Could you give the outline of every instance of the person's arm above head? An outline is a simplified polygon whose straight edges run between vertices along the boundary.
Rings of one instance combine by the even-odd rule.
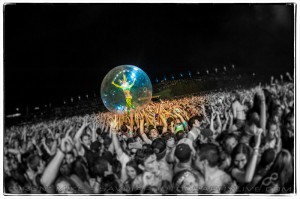
[[[236,119],[237,117],[237,112],[235,104],[233,103],[231,107],[232,107],[233,119]]]
[[[168,127],[165,117],[161,114],[159,114],[159,116],[163,124],[163,128],[162,133],[163,133],[167,132],[168,128]]]
[[[231,174],[238,182],[243,183],[249,183],[252,181],[255,171],[258,157],[259,153],[259,148],[261,141],[261,135],[263,131],[261,128],[260,129],[256,129],[255,136],[255,147],[253,148],[254,150],[250,160],[248,164],[245,172],[242,172],[236,169],[233,169]]]
[[[136,80],[136,79],[135,77],[133,83],[128,87],[131,88],[133,87]]]
[[[245,95],[242,100],[241,105],[244,105],[245,101],[247,98],[247,96]]]
[[[110,127],[109,122],[108,120],[105,124],[105,127],[104,132],[108,132],[109,130],[109,125]]]
[[[115,87],[123,89],[122,88],[122,86],[121,86],[117,84],[116,84],[113,80],[112,83]]]
[[[24,127],[22,133],[23,141],[26,142],[27,140],[27,132],[26,127]]]
[[[10,146],[12,144],[12,140],[15,134],[14,132],[10,134],[9,141],[8,142]]]
[[[271,86],[274,82],[272,81],[274,81],[274,77],[272,76],[271,76],[270,80],[270,84]]]
[[[112,153],[110,154],[114,154],[115,149],[113,141],[112,141],[108,148],[108,151]],[[112,135],[111,138],[113,137]],[[102,145],[102,147],[103,147],[103,146]]]
[[[66,134],[66,135],[62,140],[60,148],[60,150],[58,150],[56,154],[49,164],[47,166],[45,169],[40,181],[48,193],[48,191],[51,185],[53,185],[59,171],[59,169],[64,158],[66,153],[67,153],[73,150],[74,144],[73,140],[72,139],[69,135],[70,134]]]
[[[148,144],[152,144],[152,141],[148,138],[144,132],[144,116],[146,115],[142,115],[140,122],[140,134],[144,141],[144,142]]]
[[[216,130],[217,134],[220,134],[222,130],[222,124],[220,118],[219,112],[217,112],[216,116],[217,120],[217,124],[218,126]]]
[[[96,122],[93,122],[92,129],[92,142],[94,142],[98,139],[97,138],[96,132],[97,126]]]
[[[40,156],[44,155],[43,154],[39,146],[36,142],[36,138],[35,135],[32,139],[32,143],[35,147],[37,149],[39,157]]]
[[[52,156],[55,155],[58,143],[58,141],[57,140],[53,140],[53,143],[50,150],[50,154],[48,155]]]
[[[226,131],[226,127],[227,127],[229,121],[229,117],[227,112],[225,110],[225,115],[224,113],[225,117],[225,121],[222,127],[222,131]]]
[[[174,134],[177,132],[175,132],[174,121],[171,121],[170,127],[170,131]]]
[[[276,153],[277,155],[282,149],[282,141],[281,136],[280,129],[278,129],[275,133],[276,143],[275,147]],[[276,127],[278,128],[280,127]]]
[[[117,154],[118,158],[120,158],[123,153],[124,153],[120,145],[119,139],[117,137],[117,128],[116,130],[117,124],[117,119],[115,115],[115,119],[111,121],[110,125],[110,129],[112,136],[112,140],[114,147],[115,150]]]
[[[233,115],[231,111],[229,113],[229,122],[228,133],[230,133],[234,132],[235,128],[234,130],[233,119]]]
[[[202,107],[203,113],[204,118],[208,124],[210,124],[210,120],[208,118],[206,113],[205,106],[204,105],[200,106]]]
[[[47,153],[51,156],[52,156],[51,150],[49,148],[46,143],[46,139],[44,136],[41,140],[43,147]]]
[[[215,133],[214,124],[214,120],[216,116],[216,113],[213,112],[211,116],[210,126],[210,130],[214,133]]]
[[[133,111],[131,111],[130,114],[130,123],[129,134],[128,132],[129,136],[129,137],[133,137],[133,133],[134,123],[133,115]]]
[[[81,134],[82,136],[84,129],[90,124],[87,122],[87,118],[84,118],[83,121],[83,123],[79,130],[77,131],[74,137],[75,146],[78,152],[81,151]]]
[[[291,73],[287,72],[286,75],[290,81],[293,81],[293,79],[290,74]]]
[[[265,135],[266,125],[266,111],[265,96],[263,91],[259,86],[256,91],[256,93],[258,97],[260,100],[260,128],[262,128],[264,132]]]
[[[182,123],[185,130],[186,131],[190,130],[188,128],[188,127],[187,123],[182,116],[178,113],[174,111],[175,115],[179,118]]]

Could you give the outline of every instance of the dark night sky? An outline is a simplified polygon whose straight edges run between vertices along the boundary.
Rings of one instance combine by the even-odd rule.
[[[144,70],[152,80],[165,74],[174,74],[188,71],[203,71],[207,69],[234,63],[238,67],[245,71],[270,74],[276,74],[286,71],[293,71],[294,63],[294,5],[280,4],[10,4],[5,6],[4,15],[4,65],[5,107],[8,112],[14,107],[20,107],[38,105],[51,102],[60,101],[71,96],[96,92],[99,96],[101,82],[106,73],[113,67],[124,64],[136,65]]]

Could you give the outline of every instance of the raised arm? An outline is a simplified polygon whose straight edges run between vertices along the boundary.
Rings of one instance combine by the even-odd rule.
[[[76,133],[74,137],[75,146],[77,151],[80,152],[81,150],[81,134],[82,136],[84,129],[90,124],[88,123],[87,122],[87,118],[84,118],[83,123],[79,130]]]
[[[43,154],[39,146],[36,142],[36,137],[35,135],[32,139],[32,142],[36,149],[37,149],[39,157],[40,156],[44,155]]]
[[[233,115],[231,111],[229,113],[229,122],[228,133],[232,133],[233,131]]]
[[[203,112],[204,118],[206,121],[206,122],[210,124],[210,120],[208,118],[206,112],[205,107],[206,106],[202,105],[201,106]]]
[[[259,87],[258,86],[256,93],[260,100],[260,128],[262,128],[265,133],[266,127],[266,109],[265,96],[263,90]]]
[[[111,121],[110,126],[110,131],[112,135],[112,140],[114,148],[117,154],[118,158],[120,158],[123,153],[124,153],[120,145],[119,139],[117,137],[117,128],[116,130],[117,124],[117,116],[115,116],[115,118]]]
[[[226,128],[228,124],[229,118],[228,114],[225,110],[224,116],[225,114],[225,121],[222,127],[222,131],[226,131]]]
[[[235,169],[232,170],[232,175],[238,182],[245,183],[249,183],[252,181],[255,171],[258,157],[259,153],[259,148],[261,141],[261,135],[263,131],[261,128],[260,129],[256,129],[255,136],[255,146],[250,160],[248,164],[245,172],[240,172],[239,170]]]
[[[281,132],[279,128],[280,127],[277,127],[277,131],[275,132],[276,142],[275,148],[277,155],[282,149],[282,145]]]
[[[123,89],[122,88],[122,87],[114,82],[113,80],[112,83],[115,87]]]
[[[232,108],[233,118],[235,119],[237,117],[237,113],[235,104],[233,103],[231,107]]]
[[[57,150],[58,142],[59,137],[56,138],[56,136],[51,147],[50,153],[51,151],[51,156],[55,154]]]
[[[96,132],[97,126],[96,122],[93,122],[92,129],[92,142],[94,142],[98,139],[97,138]]]
[[[217,124],[218,126],[216,130],[217,133],[220,134],[222,130],[222,124],[220,118],[219,112],[217,112],[216,116],[217,120]]]
[[[51,156],[53,155],[51,152],[51,151],[47,145],[46,143],[46,139],[44,136],[41,141],[44,148],[47,153]]]
[[[214,120],[216,116],[216,113],[213,112],[211,116],[210,126],[210,130],[215,134],[214,124]]]
[[[53,184],[58,174],[59,170],[59,169],[64,158],[66,153],[71,152],[74,146],[74,143],[71,137],[67,134],[66,135],[62,140],[60,150],[59,149],[54,157],[45,169],[45,170],[41,178],[41,183],[44,187],[48,193],[54,191],[49,189]]]
[[[129,86],[130,88],[133,87],[136,80],[135,77],[133,83]]]
[[[168,126],[165,118],[160,112],[159,116],[163,124],[163,128],[162,133],[163,133],[167,132],[168,128]]]
[[[182,123],[185,130],[188,131],[189,130],[188,127],[187,123],[183,117],[178,113],[174,111],[175,115],[179,118]]]
[[[133,115],[133,111],[131,111],[130,114],[130,123],[129,134],[128,132],[129,136],[129,137],[133,137],[133,133],[134,123]]]
[[[143,115],[140,121],[140,132],[142,139],[143,137],[144,142],[146,142],[148,144],[152,144],[152,141],[148,138],[144,132],[144,119],[145,115]]]

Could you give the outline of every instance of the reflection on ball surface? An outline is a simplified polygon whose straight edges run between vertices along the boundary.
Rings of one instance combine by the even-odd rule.
[[[146,73],[138,67],[131,65],[122,65],[114,68],[106,75],[102,82],[101,87],[101,96],[103,103],[108,110],[115,113],[121,114],[130,111],[130,109],[134,109],[145,106],[151,101],[152,95],[152,85],[150,80]]]

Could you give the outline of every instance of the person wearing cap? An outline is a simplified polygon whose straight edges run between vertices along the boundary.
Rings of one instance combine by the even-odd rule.
[[[200,134],[200,123],[196,117],[195,116],[191,118],[190,118],[188,122],[188,124],[191,129],[188,133],[188,138],[192,140],[193,141],[197,139],[197,138]]]
[[[216,194],[220,193],[224,193],[228,191],[232,191],[232,180],[230,176],[218,167],[219,162],[220,158],[219,150],[217,145],[209,143],[210,144],[202,144],[197,146],[197,150],[195,159],[194,164],[195,168],[203,175],[204,179],[203,183],[201,185],[200,183],[201,192],[204,193],[212,193]]]
[[[167,155],[167,146],[165,140],[161,138],[156,138],[152,143],[152,148],[156,155],[158,163],[159,163],[159,167],[161,171],[165,176],[165,179],[171,182],[173,174],[173,172],[172,165],[168,163],[166,159]]]
[[[183,131],[187,132],[188,130],[188,125],[187,123],[181,115],[175,112],[175,114],[177,117],[175,121],[176,122],[174,126],[175,130],[175,133],[177,133],[177,132],[182,130]]]
[[[174,168],[174,174],[175,174],[183,170],[192,170],[192,151],[188,145],[183,143],[178,145],[177,144],[175,151],[175,156],[176,164]]]
[[[191,150],[191,158],[193,159],[195,155],[195,153],[196,153],[194,148],[193,143],[190,139],[186,138],[184,138],[180,139],[177,143],[177,146],[181,144],[185,144],[188,145]],[[175,151],[177,147],[174,147],[170,153],[169,158],[168,156],[168,161],[174,164],[176,163],[175,155]]]
[[[177,144],[175,151],[175,156],[176,164],[174,168],[174,175],[175,175],[180,172],[186,170],[188,170],[194,173],[198,178],[198,180],[203,180],[203,178],[199,172],[193,168],[192,161],[192,150],[188,144],[182,143],[178,145]]]

